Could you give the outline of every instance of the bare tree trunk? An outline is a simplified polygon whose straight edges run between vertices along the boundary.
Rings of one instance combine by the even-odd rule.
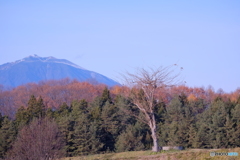
[[[156,123],[154,114],[152,114],[150,123],[149,124],[151,131],[152,134],[151,135],[153,140],[153,144],[152,151],[154,152],[158,152],[159,151],[158,140],[157,136]]]
[[[154,152],[158,152],[159,150],[159,148],[157,138],[156,133],[157,132],[153,131],[152,132],[153,145],[152,150]]]

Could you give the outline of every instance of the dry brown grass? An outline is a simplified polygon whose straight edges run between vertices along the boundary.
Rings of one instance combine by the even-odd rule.
[[[113,153],[102,154],[85,156],[67,158],[61,159],[64,160],[236,160],[240,160],[240,148],[236,148],[232,149],[192,149],[180,151],[173,151],[175,150],[158,152],[157,153],[150,151],[133,151],[129,152]],[[217,152],[238,152],[239,156],[235,157],[236,156],[219,156],[211,157],[209,153],[214,151]]]

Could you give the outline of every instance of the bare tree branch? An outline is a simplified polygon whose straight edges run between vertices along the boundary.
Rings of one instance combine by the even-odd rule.
[[[155,103],[154,105],[154,100],[156,100],[156,90],[159,89],[174,86],[178,84],[178,80],[177,79],[180,73],[180,72],[176,74],[173,69],[174,68],[178,66],[176,65],[171,65],[173,66],[164,67],[160,67],[156,69],[150,68],[147,70],[143,68],[142,69],[138,69],[136,73],[127,73],[126,77],[125,75],[124,77],[126,82],[128,86],[132,88],[130,96],[134,105],[139,109],[139,111],[143,113],[144,117],[140,117],[130,111],[127,111],[127,113],[137,118],[148,125],[150,128],[152,135],[153,142],[154,146],[153,147],[153,151],[157,151],[159,150],[156,130],[156,123],[154,111]]]
[[[8,153],[10,159],[17,160],[29,159],[34,160],[44,159],[46,160],[53,159],[57,159],[63,156],[64,154],[63,150],[62,149],[64,145],[64,143],[57,125],[54,121],[48,118],[43,118],[45,119],[37,119],[30,123],[29,125],[22,128],[18,136],[16,141],[13,146],[12,150]]]

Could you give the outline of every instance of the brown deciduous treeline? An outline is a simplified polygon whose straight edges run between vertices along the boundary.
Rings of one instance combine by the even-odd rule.
[[[80,99],[84,99],[88,101],[92,101],[95,97],[100,95],[105,87],[106,86],[101,84],[97,85],[93,85],[87,82],[79,82],[75,80],[64,79],[59,81],[53,80],[49,81],[41,82],[37,84],[33,83],[29,83],[9,90],[4,90],[2,86],[0,93],[0,110],[3,115],[7,115],[13,117],[17,109],[21,106],[26,107],[30,95],[35,95],[37,98],[41,96],[44,100],[44,105],[48,108],[58,108],[61,104],[65,102],[69,105],[73,100]]]
[[[44,105],[48,108],[57,108],[65,102],[69,105],[74,100],[80,99],[84,99],[90,102],[96,97],[100,95],[106,86],[102,84],[94,85],[87,82],[80,82],[76,80],[63,79],[61,80],[53,80],[41,82],[37,84],[35,83],[30,83],[11,89],[4,89],[4,87],[0,86],[0,110],[3,115],[7,115],[11,117],[15,115],[16,110],[21,106],[26,107],[30,95],[34,95],[37,97],[41,96],[44,100]],[[217,97],[221,97],[225,100],[229,99],[232,101],[236,101],[240,93],[240,87],[235,91],[231,93],[217,92],[214,91],[213,87],[209,86],[208,88],[188,87],[184,85],[167,88],[161,88],[161,90],[156,90],[157,96],[162,99],[163,102],[167,103],[175,96],[173,95],[185,94],[188,98],[190,100],[204,99],[206,101],[210,103]],[[115,86],[110,89],[111,94],[114,99],[115,95],[121,94],[125,96],[128,96],[130,92],[129,88],[125,86]]]

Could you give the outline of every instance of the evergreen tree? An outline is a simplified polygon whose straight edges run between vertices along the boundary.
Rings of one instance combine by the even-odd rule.
[[[53,119],[54,117],[55,114],[56,116],[55,110],[54,112],[52,108],[48,108],[46,111],[46,117]]]
[[[154,108],[154,112],[157,123],[164,123],[165,120],[164,117],[166,113],[166,104],[163,102],[157,103],[156,101],[154,102],[156,107]]]
[[[148,130],[144,136],[142,141],[144,145],[146,150],[152,149],[151,148],[153,144],[151,136],[149,132]]]
[[[236,104],[234,108],[233,108],[231,113],[232,113],[233,130],[232,137],[231,141],[233,145],[233,147],[240,147],[240,135],[239,137],[240,133],[240,113],[239,115],[240,111],[240,99],[237,104],[236,102]]]
[[[78,117],[84,113],[87,114],[88,112],[88,102],[84,99],[79,101],[75,100],[71,103],[71,109],[72,109],[71,113],[73,117],[73,118],[77,119]]]
[[[34,95],[31,95],[30,100],[28,102],[27,113],[29,121],[31,121],[34,117],[36,118],[43,117],[44,115],[45,107],[43,103],[43,101],[41,97],[37,100]]]
[[[96,121],[91,122],[87,114],[81,114],[76,121],[75,125],[74,126],[74,131],[73,135],[74,137],[73,145],[74,149],[73,155],[83,155],[100,153],[101,148],[102,150],[103,145],[100,140],[100,136],[99,129],[100,124]]]
[[[64,102],[55,113],[55,116],[56,118],[61,117],[65,117],[69,115],[71,111],[71,108]]]
[[[197,139],[197,146],[203,148],[226,148],[232,146],[233,146],[234,142],[233,138],[234,130],[234,122],[231,117],[232,117],[231,113],[233,106],[230,102],[231,101],[224,102],[221,97],[217,97],[210,105],[210,107],[205,110],[198,118],[199,122],[197,124],[198,131],[196,139]]]
[[[227,139],[226,144],[226,148],[230,148],[235,147],[237,146],[234,146],[235,141],[234,134],[235,132],[234,123],[230,117],[230,115],[227,115],[226,119],[225,126],[224,125],[226,132],[226,136],[225,134],[226,138],[226,141]]]
[[[64,114],[62,115],[57,117],[56,120],[57,124],[58,124],[60,132],[63,134],[63,138],[65,143],[64,149],[66,154],[66,156],[72,156],[72,155],[74,151],[73,143],[74,144],[73,134],[74,128],[73,130],[74,125],[74,121],[72,117],[70,115],[66,115]]]
[[[109,89],[105,88],[101,96],[94,99],[94,100],[91,104],[89,109],[90,117],[89,117],[92,122],[95,122],[95,124],[98,129],[98,131],[101,136],[99,137],[100,141],[103,145],[101,149],[102,152],[111,151],[113,151],[115,147],[114,148],[115,140],[116,138],[118,133],[122,128],[123,127],[119,126],[121,119],[119,119],[120,117],[119,112],[118,114],[119,109],[114,105],[112,100],[110,96]]]
[[[211,135],[212,145],[213,148],[226,148],[227,146],[226,141],[227,143],[226,134],[226,130],[225,126],[226,122],[226,117],[229,116],[226,106],[224,102],[221,98],[217,98],[212,104],[211,106],[212,112],[212,120],[210,124]]]
[[[189,148],[198,148],[198,145],[197,132],[196,124],[194,123],[193,123],[189,126],[188,130],[189,128],[188,137],[188,143],[186,147]]]
[[[90,117],[92,120],[96,120],[100,121],[102,109],[103,106],[101,106],[102,102],[100,97],[96,97],[91,103],[89,107]]]
[[[194,118],[197,118],[197,116],[205,111],[207,104],[204,100],[205,99],[198,99],[195,101],[189,101],[188,104],[192,110],[192,112],[194,116]]]
[[[105,104],[105,103],[109,102],[108,103],[112,104],[112,99],[111,99],[109,90],[106,87],[103,91],[102,95],[100,97],[96,97],[91,104],[89,110],[91,115],[93,119],[100,120],[101,118],[101,114],[103,107]]]
[[[131,100],[130,98],[126,98],[120,95],[117,95],[114,102],[115,108],[116,110],[114,115],[114,119],[117,123],[118,136],[115,140],[115,145],[116,150],[118,150],[116,147],[118,147],[122,146],[118,143],[122,142],[119,139],[124,137],[124,135],[128,135],[130,131],[127,131],[127,127],[132,126],[138,130],[140,136],[141,134],[141,143],[145,145],[141,146],[141,149],[150,149],[152,147],[153,143],[149,128],[147,125],[137,118],[128,114],[125,112],[131,110],[131,113],[134,113],[140,117],[142,113],[137,110],[135,109],[137,108],[131,107],[134,105]],[[159,103],[159,104],[155,102],[156,107],[155,109],[156,117],[156,121],[160,123],[163,119],[164,107],[163,109],[164,105],[163,103]],[[123,135],[119,135],[119,133],[124,133]],[[137,146],[138,149],[132,149],[135,150],[140,150]]]
[[[46,113],[46,108],[44,104],[44,102],[41,96],[40,97],[37,101],[38,112],[37,110],[38,115],[41,115],[37,117],[45,117]]]
[[[119,124],[120,123],[118,117],[119,119],[118,113],[118,109],[115,105],[111,104],[107,101],[103,107],[101,115],[101,122],[100,120],[101,126],[101,141],[104,145],[103,147],[103,151],[107,151],[108,150],[113,151],[114,149],[115,140],[117,137],[118,132],[119,134],[120,128],[118,128]]]
[[[136,123],[137,121],[137,119],[130,114],[126,114],[125,110],[131,110],[131,111],[136,113],[136,115],[139,114],[138,110],[134,109],[131,106],[135,105],[132,103],[130,98],[127,98],[120,95],[117,95],[115,99],[114,104],[118,110],[116,119],[119,123],[118,125],[119,133],[125,130],[127,126],[131,124],[132,125]]]
[[[27,111],[22,105],[19,109],[18,107],[18,109],[15,116],[16,118],[15,117],[15,122],[17,127],[20,128],[25,125],[29,122],[29,119]]]
[[[145,148],[143,143],[142,142],[143,136],[139,130],[140,129],[136,126],[138,125],[129,125],[124,132],[121,133],[117,139],[116,146],[116,150],[117,152],[132,151],[136,151],[143,150]]]
[[[197,148],[211,148],[212,146],[211,141],[211,137],[210,135],[211,131],[209,127],[208,123],[207,123],[203,121],[202,121],[198,123],[197,124],[198,129],[195,140],[193,144],[194,147]]]
[[[3,119],[2,123],[2,127],[0,129],[0,158],[4,158],[6,155],[7,151],[11,148],[12,144],[14,141],[16,137],[17,133],[16,127],[15,126],[13,122],[14,121],[9,120],[9,118],[5,116]]]
[[[73,146],[74,142],[73,134],[74,128],[74,124],[75,122],[73,116],[71,114],[71,108],[64,102],[59,108],[59,109],[53,112],[53,115],[56,120],[57,123],[59,127],[60,132],[63,134],[65,144],[64,149],[67,157],[68,156],[72,156],[74,151],[74,147]],[[48,112],[50,112],[49,110]]]
[[[37,100],[34,95],[31,95],[30,99],[29,99],[27,108],[26,109],[22,106],[19,108],[16,114],[16,118],[15,121],[17,125],[18,126],[20,127],[25,125],[31,122],[34,118],[38,118],[43,117],[46,115],[46,111],[45,107],[43,103],[43,99],[41,97]]]
[[[197,121],[196,126],[198,129],[197,133],[196,138],[195,146],[198,148],[212,148],[212,142],[214,139],[215,135],[211,133],[213,133],[215,128],[212,124],[212,120],[213,110],[211,106],[208,108],[196,118],[199,120]]]
[[[112,99],[110,95],[110,92],[106,86],[105,89],[104,89],[102,94],[101,97],[101,102],[100,106],[104,106],[107,101],[110,103],[112,103]]]
[[[165,139],[166,143],[170,145],[178,145],[182,146],[187,147],[191,146],[189,141],[190,133],[190,127],[193,122],[194,124],[194,117],[192,111],[192,110],[189,105],[187,99],[185,95],[181,95],[172,99],[168,107],[166,107],[165,122],[165,123],[162,127],[162,138]]]

